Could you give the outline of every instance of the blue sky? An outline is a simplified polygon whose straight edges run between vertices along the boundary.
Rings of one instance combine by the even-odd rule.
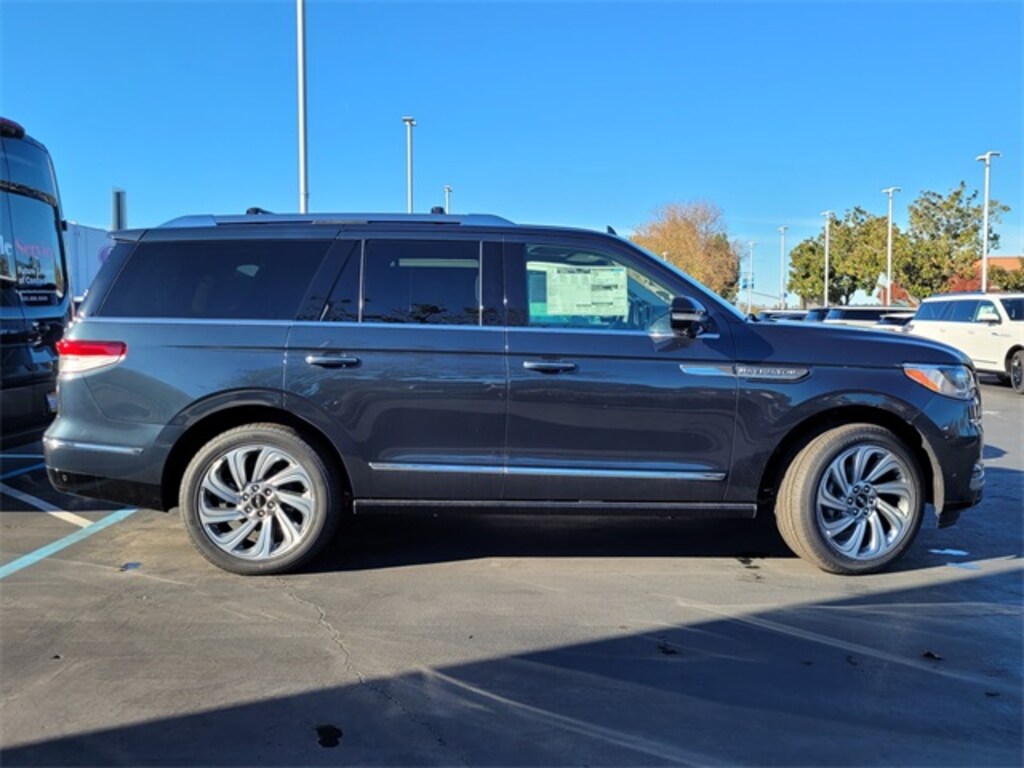
[[[906,205],[926,189],[946,193],[962,180],[980,191],[984,170],[974,157],[990,148],[1004,153],[992,163],[992,196],[1013,209],[996,228],[1004,241],[996,255],[1024,253],[1023,2],[749,3],[480,2],[412,3],[306,0],[310,211],[405,211],[405,115],[415,116],[415,202],[419,212],[443,202],[443,185],[452,184],[452,212],[488,212],[526,223],[563,224],[629,232],[665,203],[704,200],[720,206],[731,237],[756,243],[756,290],[775,295],[779,281],[779,225],[788,225],[787,248],[821,230],[823,209],[887,211],[883,187],[897,185],[895,221],[906,222]],[[254,204],[279,212],[298,210],[295,3],[281,2],[125,2],[4,0],[0,9],[0,111],[48,145],[55,159],[67,218],[92,226],[109,226],[111,187],[126,189],[130,226],[149,226],[189,212],[236,213]]]

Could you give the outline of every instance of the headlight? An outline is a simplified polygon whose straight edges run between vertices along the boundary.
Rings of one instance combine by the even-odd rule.
[[[911,364],[904,364],[904,371],[906,376],[917,383],[938,394],[961,400],[971,400],[974,394],[974,379],[968,367],[964,366],[946,366]]]

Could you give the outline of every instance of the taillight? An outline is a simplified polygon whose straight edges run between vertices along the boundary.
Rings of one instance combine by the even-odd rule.
[[[122,342],[77,340],[62,339],[55,345],[59,356],[59,370],[60,374],[80,373],[94,370],[114,365],[121,361],[127,353],[127,345]]]

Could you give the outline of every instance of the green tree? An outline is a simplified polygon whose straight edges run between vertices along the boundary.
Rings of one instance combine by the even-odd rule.
[[[918,299],[947,290],[953,277],[970,278],[975,274],[975,263],[981,258],[982,242],[983,206],[977,202],[978,191],[966,192],[966,183],[962,182],[946,196],[926,190],[909,207],[909,249],[901,255],[894,268],[896,281]],[[998,249],[999,235],[990,224],[1000,221],[1000,214],[1009,211],[1008,207],[990,199],[989,251]]]
[[[719,209],[711,203],[703,202],[670,203],[654,211],[654,219],[637,227],[631,238],[635,243],[662,257],[729,301],[734,301],[738,290],[740,257],[738,244],[730,240]]]
[[[1017,292],[1024,291],[1024,256],[1020,260],[1020,267],[1016,270],[1011,271],[998,266],[990,266],[988,273],[988,283],[990,288],[994,290],[1011,291]]]
[[[859,207],[846,211],[841,219],[833,218],[830,224],[829,273],[829,304],[847,304],[858,290],[874,293],[886,268],[888,225],[887,217],[876,216]],[[819,304],[824,300],[824,231],[815,237],[804,240],[792,251],[788,290],[797,293],[808,303]],[[894,227],[894,255],[907,249],[905,237]]]

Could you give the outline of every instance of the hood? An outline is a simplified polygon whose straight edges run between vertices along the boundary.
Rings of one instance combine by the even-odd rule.
[[[924,363],[946,365],[972,365],[969,356],[950,346],[911,335],[869,329],[816,323],[812,324],[763,322],[747,322],[735,328],[737,348],[741,357],[756,357],[751,362],[769,362],[781,364],[830,365],[845,367],[898,367],[906,363]]]

